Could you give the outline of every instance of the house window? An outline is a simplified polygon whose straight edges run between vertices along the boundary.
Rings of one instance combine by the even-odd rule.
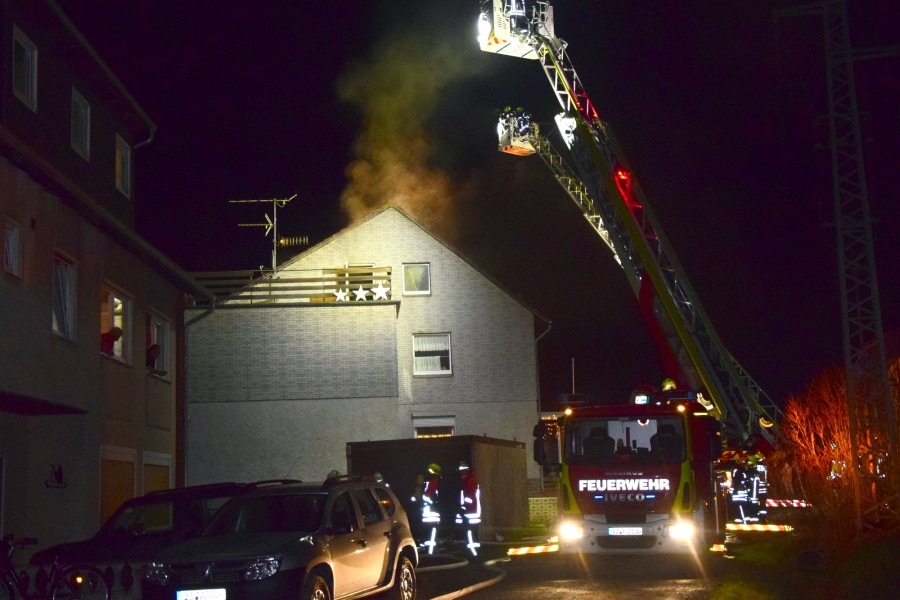
[[[155,315],[147,315],[147,335],[148,345],[146,357],[146,367],[148,372],[162,377],[167,376],[169,369],[171,351],[170,338],[171,326],[169,322]]]
[[[426,263],[417,263],[413,264],[403,264],[403,290],[404,295],[430,295],[431,291],[430,286],[430,264]]]
[[[107,285],[102,285],[100,301],[100,348],[101,352],[124,362],[130,362],[131,332],[131,300],[119,291]]]
[[[71,101],[71,129],[70,133],[71,141],[71,147],[86,160],[90,160],[90,105],[84,97],[73,87]]]
[[[442,333],[440,334],[413,334],[414,371],[414,375],[444,375],[452,373],[451,364],[450,333]]]
[[[18,277],[22,277],[21,237],[21,230],[18,223],[6,218],[5,224],[4,245],[4,271]]]
[[[132,179],[131,156],[131,147],[117,133],[116,138],[115,167],[115,184],[117,189],[126,197],[130,198],[132,188],[131,183]]]
[[[427,438],[450,437],[454,435],[455,431],[455,417],[451,416],[443,416],[437,417],[433,416],[421,417],[413,416],[413,432],[415,438]]]
[[[66,258],[58,254],[53,257],[52,290],[52,332],[71,340],[75,340],[75,298],[76,272],[74,263]]]
[[[33,111],[37,112],[37,83],[38,53],[37,48],[31,41],[19,28],[14,26],[13,30],[12,69],[12,80],[13,93],[27,106]]]

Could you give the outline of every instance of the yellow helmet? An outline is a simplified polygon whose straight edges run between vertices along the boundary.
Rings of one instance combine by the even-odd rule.
[[[670,378],[665,378],[662,383],[662,391],[668,391],[676,389],[676,384],[674,380]]]
[[[440,474],[442,469],[441,468],[437,463],[430,463],[427,468],[429,472],[435,475],[439,475]]]

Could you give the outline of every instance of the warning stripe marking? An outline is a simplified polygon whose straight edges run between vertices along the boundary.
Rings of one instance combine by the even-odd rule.
[[[798,507],[802,508],[811,506],[804,500],[793,500],[771,499],[766,499],[766,506],[771,507]]]
[[[744,524],[728,523],[726,526],[726,530],[739,531],[793,531],[793,527],[789,525],[763,524]]]
[[[509,556],[517,556],[521,555],[542,553],[555,552],[559,550],[558,544],[551,544],[549,545],[545,545],[526,547],[512,548],[508,549],[507,554]]]

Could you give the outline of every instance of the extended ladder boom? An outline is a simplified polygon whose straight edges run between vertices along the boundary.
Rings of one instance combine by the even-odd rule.
[[[552,9],[548,2],[536,2],[528,18],[524,0],[483,0],[481,49],[539,61],[564,112],[556,118],[557,124],[575,162],[576,176],[534,125],[529,125],[522,115],[505,114],[498,129],[502,147],[515,154],[538,153],[610,249],[623,269],[635,294],[640,294],[646,278],[652,285],[658,303],[656,315],[692,387],[705,387],[730,439],[740,443],[758,433],[773,446],[780,410],[760,387],[725,349],[663,233],[608,126],[601,120],[566,53],[566,44],[553,34]],[[499,22],[507,28],[501,31],[488,26]]]

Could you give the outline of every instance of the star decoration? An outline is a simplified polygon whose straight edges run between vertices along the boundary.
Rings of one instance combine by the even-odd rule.
[[[373,300],[377,300],[381,299],[388,300],[388,293],[390,292],[390,288],[384,287],[383,282],[379,282],[377,287],[373,288],[372,291],[374,295]]]
[[[353,291],[353,293],[356,297],[355,300],[360,301],[365,301],[369,292],[363,288],[361,284],[358,289]]]
[[[333,292],[335,297],[336,297],[336,301],[347,301],[348,299],[348,291],[343,289],[336,290],[338,291]]]

